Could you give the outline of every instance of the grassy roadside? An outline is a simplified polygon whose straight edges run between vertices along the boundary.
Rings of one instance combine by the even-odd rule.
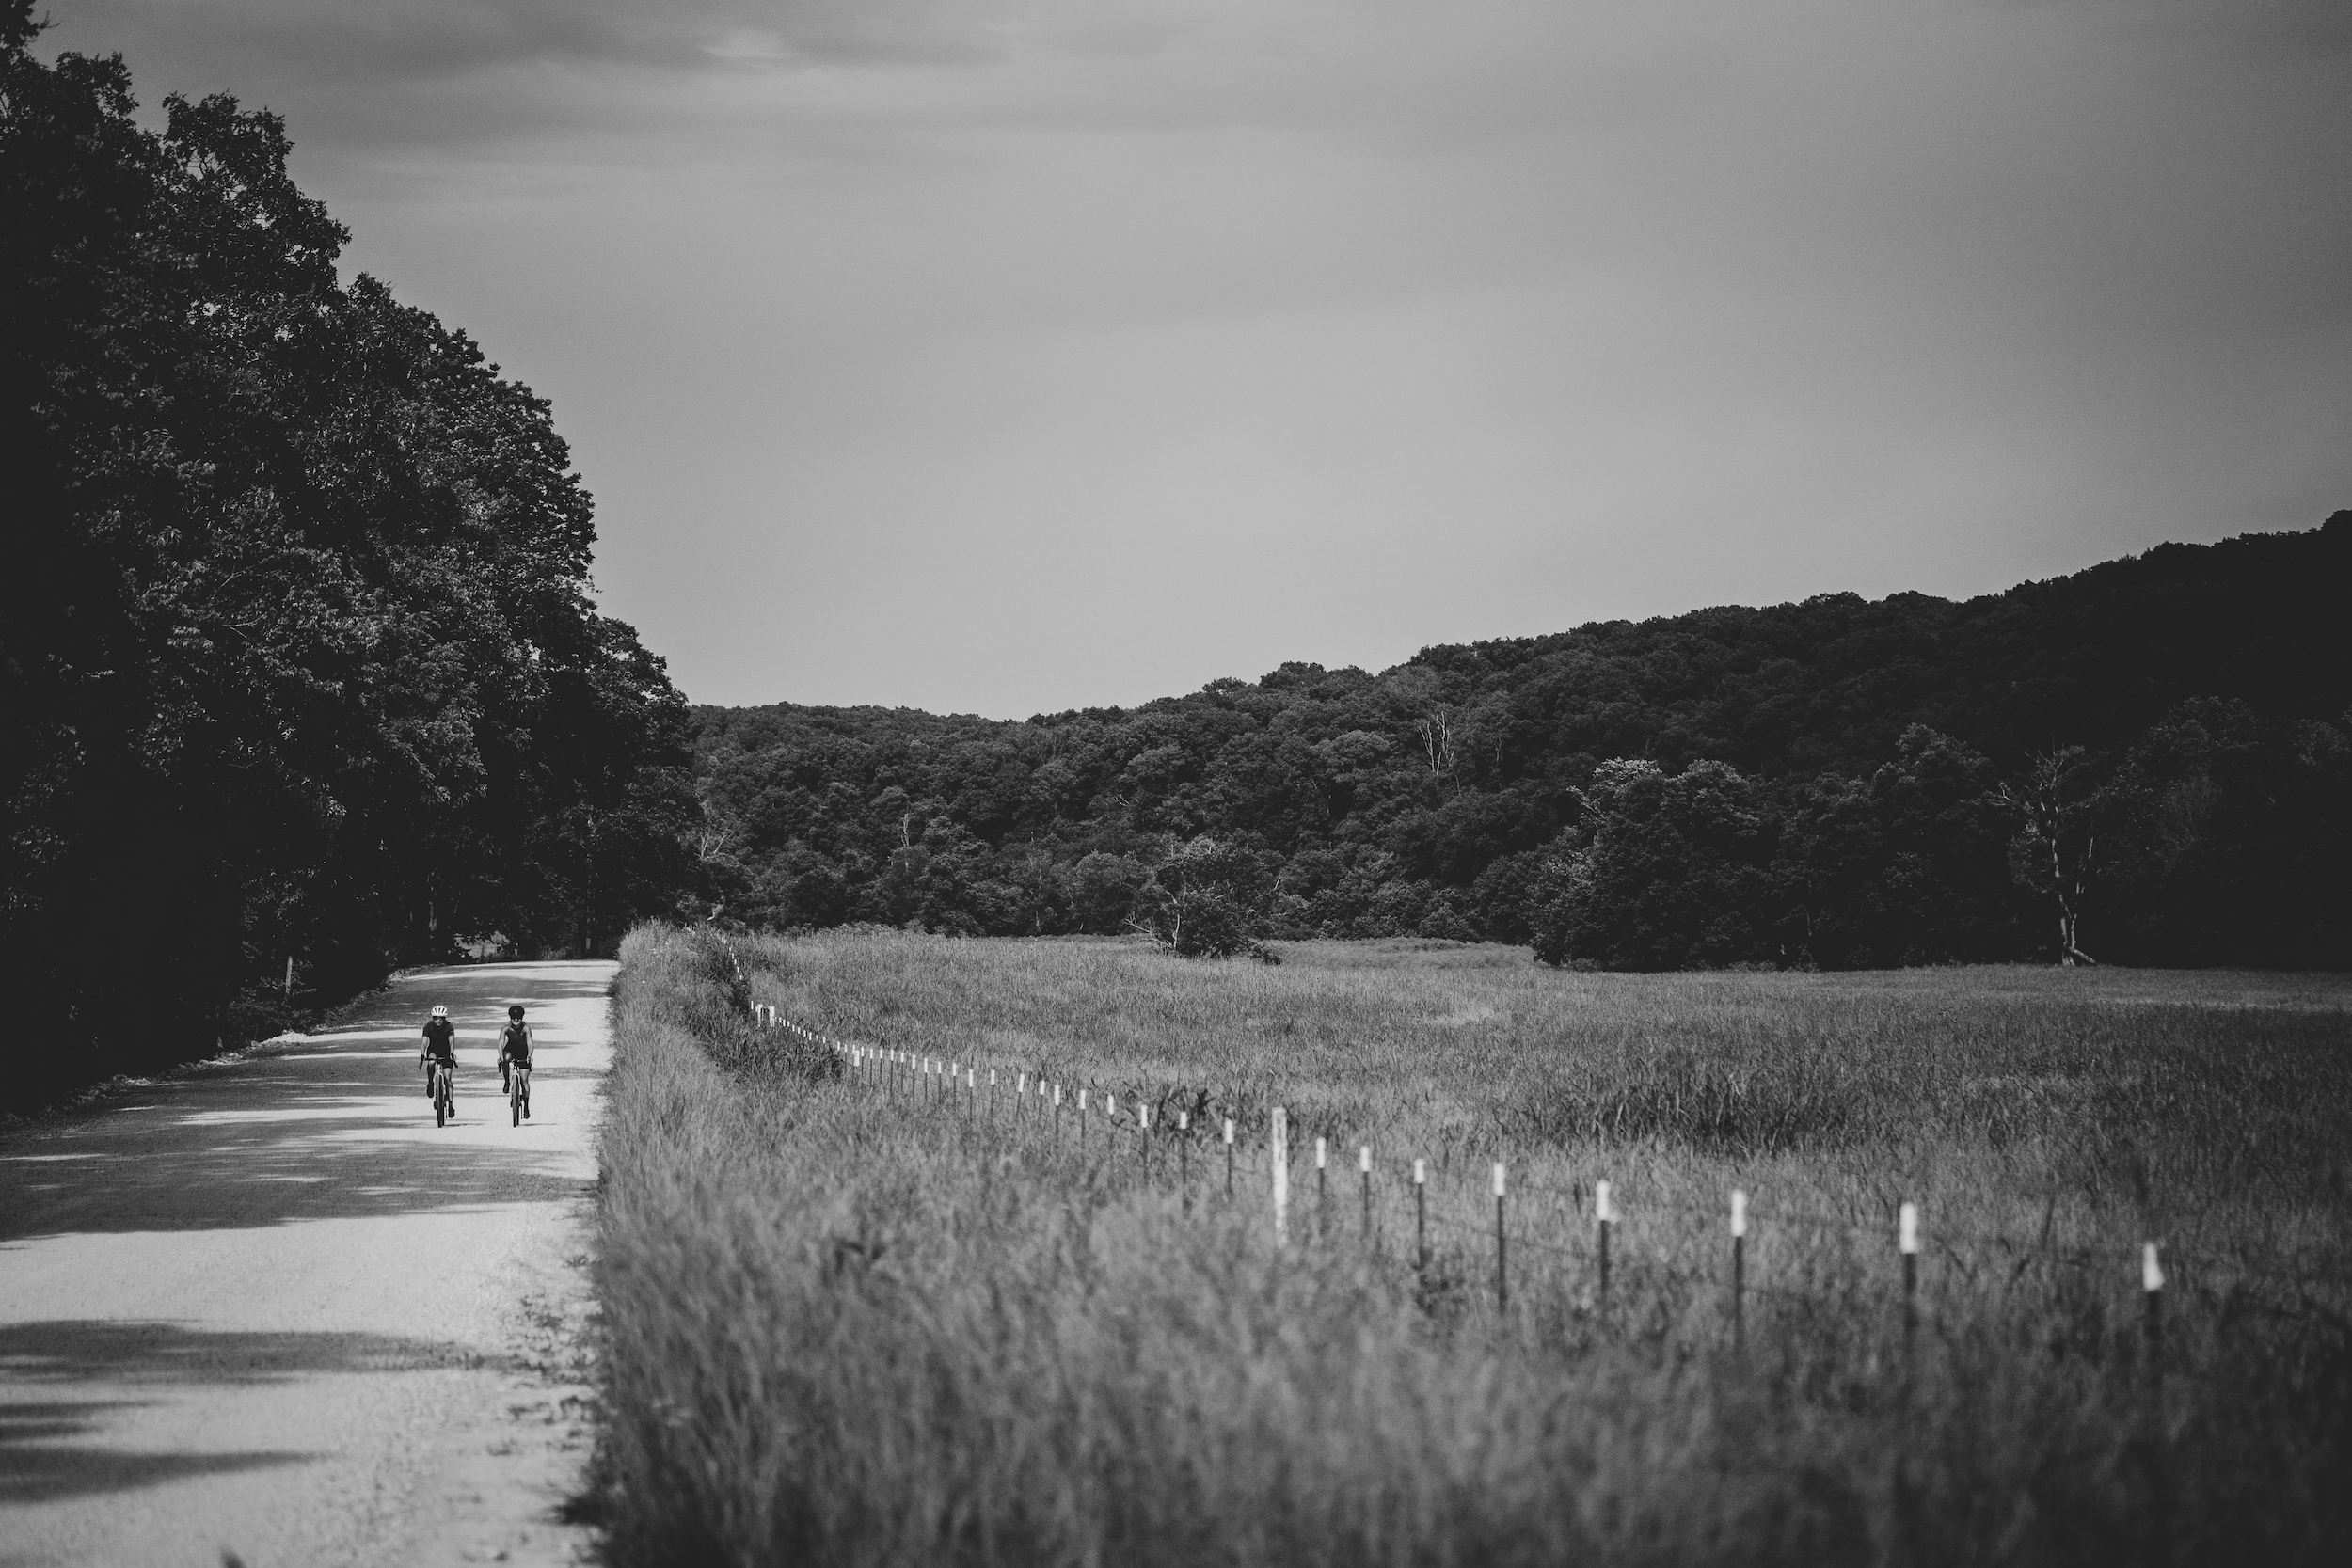
[[[606,1475],[615,1562],[1681,1562],[2319,1560],[2344,1545],[2352,1357],[2345,1315],[2346,987],[2330,980],[1991,971],[1865,976],[1537,974],[1495,950],[1297,946],[1281,968],[1184,964],[1121,947],[850,936],[739,943],[644,929],[624,949],[605,1163]],[[882,1092],[749,1021],[754,1000],[839,1035],[1114,1088],[1123,1101],[1259,1118],[1278,1100],[1302,1130],[1382,1151],[1377,1241],[1358,1244],[1343,1205],[1331,1238],[1276,1248],[1259,1200],[1225,1207],[1200,1165],[1189,1214],[1168,1171],[1098,1130],[1086,1145]],[[2178,1259],[2163,1412],[2149,1412],[2127,1253],[2153,1227]],[[1898,1196],[1921,1202],[1932,1239],[1967,1229],[2001,1245],[1947,1241],[1925,1258],[1922,1339],[1907,1364],[1883,1227]],[[1736,1181],[1757,1195],[1747,1349],[1734,1354],[1723,1313],[1723,1241],[1707,1207]],[[1490,1158],[1510,1161],[1523,1234],[1507,1313],[1492,1308],[1479,1184]],[[1435,1161],[1439,1256],[1417,1277],[1395,1167],[1407,1153]],[[1609,1175],[1626,1212],[1612,1301],[1594,1300],[1588,1182]],[[1773,1213],[1853,1221],[1854,1231],[1773,1226]]]

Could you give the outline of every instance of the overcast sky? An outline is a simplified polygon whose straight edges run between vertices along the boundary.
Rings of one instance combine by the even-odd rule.
[[[2352,501],[2352,2],[2325,0],[55,0],[48,48],[124,52],[145,99],[224,89],[289,118],[298,180],[355,231],[346,260],[471,335],[546,397],[599,505],[601,603],[637,626],[697,702],[878,703],[1006,716],[1144,700],[1295,659],[1385,668],[1422,646],[1840,590],[1977,594],[2172,540],[2312,526]]]

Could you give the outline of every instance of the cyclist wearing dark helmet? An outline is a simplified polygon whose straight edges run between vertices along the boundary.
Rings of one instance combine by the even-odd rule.
[[[518,1065],[527,1069],[532,1066],[534,1043],[530,1026],[524,1022],[524,1006],[511,1004],[507,1010],[509,1022],[501,1033],[500,1065],[502,1089],[508,1088],[510,1064]]]
[[[422,1029],[424,1043],[419,1061],[420,1068],[425,1070],[425,1094],[430,1100],[433,1092],[431,1068],[434,1063],[447,1063],[453,1069],[453,1099],[454,1037],[455,1031],[445,1006],[436,1005]]]

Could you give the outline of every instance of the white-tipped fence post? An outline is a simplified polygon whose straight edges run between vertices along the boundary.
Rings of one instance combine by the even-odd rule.
[[[1915,1204],[1905,1200],[1899,1206],[1899,1247],[1900,1252],[1903,1282],[1903,1330],[1906,1369],[1909,1364],[1915,1338],[1916,1321],[1915,1300],[1919,1242],[1917,1210]]]
[[[1230,1203],[1233,1196],[1235,1127],[1233,1118],[1226,1117],[1223,1122],[1224,1143],[1226,1165],[1226,1196]]]
[[[2148,1561],[2160,1567],[2175,1560],[2171,1536],[2172,1498],[2169,1486],[2162,1390],[2163,1370],[2162,1292],[2166,1281],[2156,1240],[2142,1242],[2140,1254],[2146,1363],[2146,1412],[2149,1462]]]
[[[1743,1297],[1744,1286],[1744,1242],[1747,1229],[1747,1196],[1743,1190],[1734,1188],[1731,1194],[1730,1228],[1732,1243],[1732,1320],[1735,1352],[1744,1348]]]
[[[1315,1164],[1317,1194],[1315,1222],[1315,1234],[1319,1242],[1327,1234],[1327,1139],[1318,1135],[1315,1141]]]
[[[1052,1101],[1054,1115],[1053,1139],[1055,1148],[1058,1150],[1062,1115],[1063,1086],[1057,1082],[1053,1086]]]
[[[1507,1310],[1507,1281],[1505,1215],[1504,1211],[1506,1166],[1502,1162],[1494,1162],[1492,1168],[1492,1190],[1495,1202],[1495,1231],[1497,1306],[1499,1315]]]
[[[1178,1141],[1180,1163],[1180,1212],[1189,1212],[1189,1112],[1179,1110]]]
[[[1359,1169],[1361,1192],[1361,1219],[1360,1241],[1368,1246],[1370,1241],[1372,1226],[1372,1159],[1369,1146],[1360,1146],[1359,1150]]]
[[[1288,1240],[1289,1180],[1286,1110],[1279,1105],[1272,1109],[1270,1120],[1270,1148],[1276,1238],[1279,1245],[1286,1244]]]
[[[1425,1224],[1425,1194],[1426,1167],[1425,1159],[1416,1158],[1413,1164],[1413,1179],[1416,1216],[1416,1271],[1425,1275],[1429,1261]]]
[[[1601,1310],[1606,1312],[1611,1278],[1611,1234],[1615,1219],[1611,1182],[1604,1180],[1596,1182],[1596,1216],[1597,1228],[1598,1304]]]

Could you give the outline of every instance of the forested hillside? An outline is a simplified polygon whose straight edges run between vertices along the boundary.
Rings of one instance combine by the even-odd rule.
[[[1850,594],[1426,651],[1380,674],[1300,664],[1145,705],[1002,722],[896,709],[694,709],[707,891],[720,917],[768,927],[864,921],[994,934],[1191,927],[1208,950],[1232,950],[1248,936],[1425,936],[1531,941],[1545,958],[1643,969],[1745,962],[1835,967],[2028,957],[2178,964],[2352,964],[2352,511],[2309,531],[2177,546],[1959,604],[1911,593],[1870,603]]]
[[[660,660],[589,601],[592,510],[542,401],[486,363],[477,346],[365,276],[342,285],[334,264],[345,232],[289,179],[284,126],[225,97],[167,100],[160,132],[141,125],[120,57],[38,59],[30,0],[0,3],[0,473],[10,569],[0,579],[0,792],[6,810],[4,974],[17,1098],[268,1033],[302,1008],[364,989],[394,963],[454,954],[458,941],[498,934],[526,950],[613,938],[632,916],[669,906],[691,872],[685,710]]]

